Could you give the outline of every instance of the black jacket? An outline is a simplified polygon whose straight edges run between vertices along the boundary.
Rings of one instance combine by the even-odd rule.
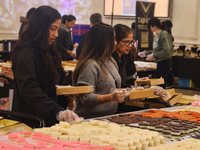
[[[81,37],[81,39],[79,45],[76,50],[77,58],[75,59],[78,59],[80,55],[84,44],[87,36],[88,34],[88,32],[84,33]]]
[[[59,28],[58,33],[58,37],[56,38],[57,46],[58,49],[62,57],[62,60],[70,60],[74,58],[72,57],[68,54],[67,53],[66,54],[67,50],[71,50],[69,51],[73,50],[73,47],[74,43],[71,39],[71,32],[68,32],[61,28]]]
[[[121,87],[124,88],[131,86],[126,84],[128,83],[125,82],[127,82],[127,78],[126,65],[125,55],[123,53],[120,59],[119,56],[115,50],[112,54],[112,56],[116,62],[118,66],[120,77],[121,75]]]
[[[43,118],[46,123],[46,126],[50,126],[55,124],[57,122],[56,115],[59,111],[65,110],[67,106],[67,99],[63,96],[59,96],[57,100],[56,95],[56,89],[50,77],[46,73],[44,65],[42,65],[42,58],[39,52],[35,50],[33,46],[28,42],[24,42],[16,54],[13,60],[13,64],[12,68],[14,75],[14,88],[13,111],[16,111],[22,113],[32,114]],[[62,107],[57,103],[61,102],[59,101],[64,102]]]
[[[136,70],[134,62],[130,61],[129,60],[129,56],[124,54],[123,53],[120,59],[119,56],[115,50],[112,54],[112,56],[116,62],[118,66],[119,69],[119,73],[121,77],[121,86],[122,88],[131,87],[129,86],[134,85],[134,84],[135,79],[131,78],[133,79],[128,79],[127,76],[131,76],[131,75],[135,74]]]

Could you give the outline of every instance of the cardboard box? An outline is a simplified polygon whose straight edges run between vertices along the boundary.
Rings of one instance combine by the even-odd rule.
[[[169,89],[165,90],[170,93],[169,94],[171,95],[172,98],[175,94],[175,90],[173,89]],[[163,100],[161,97],[153,95],[155,96],[149,98],[156,99]],[[171,98],[164,100],[166,101],[170,99]]]
[[[131,99],[138,99],[143,98],[150,97],[154,96],[153,90],[151,89],[145,89],[143,90],[139,90],[131,91],[129,97]]]
[[[90,93],[94,92],[94,87],[92,86],[64,86],[61,85],[57,86],[56,90],[56,94],[59,95],[74,94],[79,94]]]
[[[158,79],[153,79],[145,80],[141,80],[137,81],[137,85],[139,86],[143,84],[147,84],[152,86],[155,85],[159,85],[164,84],[164,79],[162,78]]]
[[[182,99],[182,93],[176,93],[175,95],[168,100],[166,102],[170,104],[172,106]]]
[[[141,101],[143,100],[136,102],[125,102],[125,105],[140,107],[147,108],[164,108],[167,106],[163,103],[159,102],[161,100],[158,100],[158,102],[153,101],[152,102],[150,98],[149,100]],[[178,103],[182,98],[182,94],[180,93],[175,93],[174,96],[172,96],[169,100],[165,101],[172,106]]]

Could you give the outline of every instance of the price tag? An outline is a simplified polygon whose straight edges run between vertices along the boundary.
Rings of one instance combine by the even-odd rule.
[[[4,83],[2,82],[0,82],[0,87],[4,87]]]

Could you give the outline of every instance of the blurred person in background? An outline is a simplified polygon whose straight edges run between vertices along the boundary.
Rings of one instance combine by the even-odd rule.
[[[167,77],[172,67],[172,60],[173,44],[173,40],[171,35],[165,30],[164,25],[158,18],[154,17],[150,19],[148,23],[148,27],[151,31],[152,32],[156,32],[156,35],[153,40],[153,50],[149,51],[144,51],[137,54],[141,57],[147,57],[146,60],[151,61],[153,61],[157,63],[157,76],[158,78],[163,77],[165,81],[166,84],[167,82]],[[164,89],[166,86],[167,85],[163,85]]]
[[[101,14],[97,13],[93,13],[90,17],[90,26],[92,27],[94,24],[102,22],[102,18]],[[81,38],[80,42],[76,50],[77,58],[78,59],[82,50],[84,44],[87,36],[88,34],[88,32],[84,33],[81,37]]]
[[[69,60],[74,60],[72,59],[76,58],[76,54],[77,53],[73,52],[74,48],[77,48],[78,44],[73,42],[71,32],[71,28],[73,28],[75,24],[76,20],[75,16],[71,15],[63,15],[62,18],[62,23],[60,28],[58,32],[58,37],[56,38],[57,46],[58,49],[62,57],[63,62],[64,61]]]

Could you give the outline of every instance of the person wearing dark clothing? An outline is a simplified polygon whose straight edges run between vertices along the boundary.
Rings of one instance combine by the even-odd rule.
[[[120,75],[121,79],[121,88],[124,88],[132,86],[128,84],[127,83],[127,78],[126,63],[126,58],[124,57],[127,57],[123,54],[121,55],[121,59],[115,50],[112,54],[112,59],[113,57],[116,62],[119,70],[120,71],[118,71]]]
[[[172,36],[172,32],[171,29],[173,26],[172,22],[169,20],[164,20],[166,21],[162,22],[164,25],[164,30],[166,30],[172,37],[173,42],[174,40],[174,36]]]
[[[63,96],[56,97],[56,84],[63,84],[65,85],[70,83],[66,79],[66,73],[63,68],[61,64],[61,58],[58,52],[55,48],[56,46],[54,41],[58,34],[58,30],[60,26],[61,22],[61,17],[59,12],[55,9],[49,6],[41,6],[34,11],[30,20],[29,26],[25,32],[16,44],[14,49],[12,53],[12,68],[14,76],[14,93],[13,106],[12,110],[17,112],[35,115],[43,118],[47,126],[51,126],[61,120],[70,122],[69,120],[77,119],[78,117],[76,114],[69,110],[65,110],[67,107],[67,99]]]
[[[127,84],[134,85],[135,85],[135,82],[137,78],[137,73],[134,61],[135,61],[135,60],[134,56],[136,55],[137,56],[134,45],[130,48],[130,50],[129,54],[125,54],[126,66],[127,80]]]
[[[131,87],[131,85],[134,85],[135,79],[133,79],[134,74],[136,74],[136,71],[134,61],[130,61],[129,55],[131,47],[132,47],[134,43],[133,38],[133,33],[132,29],[125,25],[119,24],[118,24],[114,26],[116,38],[117,45],[115,46],[115,50],[112,54],[112,56],[116,62],[118,66],[121,79],[121,87],[124,88]],[[126,105],[125,107],[124,103],[119,103],[118,106],[118,111],[119,113],[128,111]],[[128,81],[128,76],[131,77]],[[126,73],[128,72],[129,74]],[[131,54],[133,54],[132,52]]]
[[[79,59],[80,54],[82,50],[84,44],[87,36],[88,34],[88,32],[84,33],[81,37],[80,42],[76,50],[76,55],[77,55],[76,59]]]
[[[21,24],[19,32],[19,38],[20,38],[22,33],[28,28],[28,24],[31,16],[33,12],[34,12],[36,8],[33,7],[29,9],[26,15],[26,17],[24,17],[20,16],[20,22]]]
[[[58,49],[62,57],[63,62],[64,61],[69,60],[74,60],[72,59],[76,58],[76,53],[72,51],[75,48],[77,48],[77,44],[74,44],[73,39],[72,41],[71,30],[69,30],[73,27],[74,27],[76,19],[73,15],[66,15],[62,16],[62,23],[60,29],[58,31],[58,37],[56,38],[57,46]]]
[[[87,36],[88,34],[88,32],[84,33],[81,37],[81,38],[80,42],[76,50],[77,57],[76,58],[78,59],[82,50],[84,44]],[[90,18],[90,22],[91,28],[94,24],[102,22],[102,18],[101,14],[97,13],[95,13],[91,15]]]

